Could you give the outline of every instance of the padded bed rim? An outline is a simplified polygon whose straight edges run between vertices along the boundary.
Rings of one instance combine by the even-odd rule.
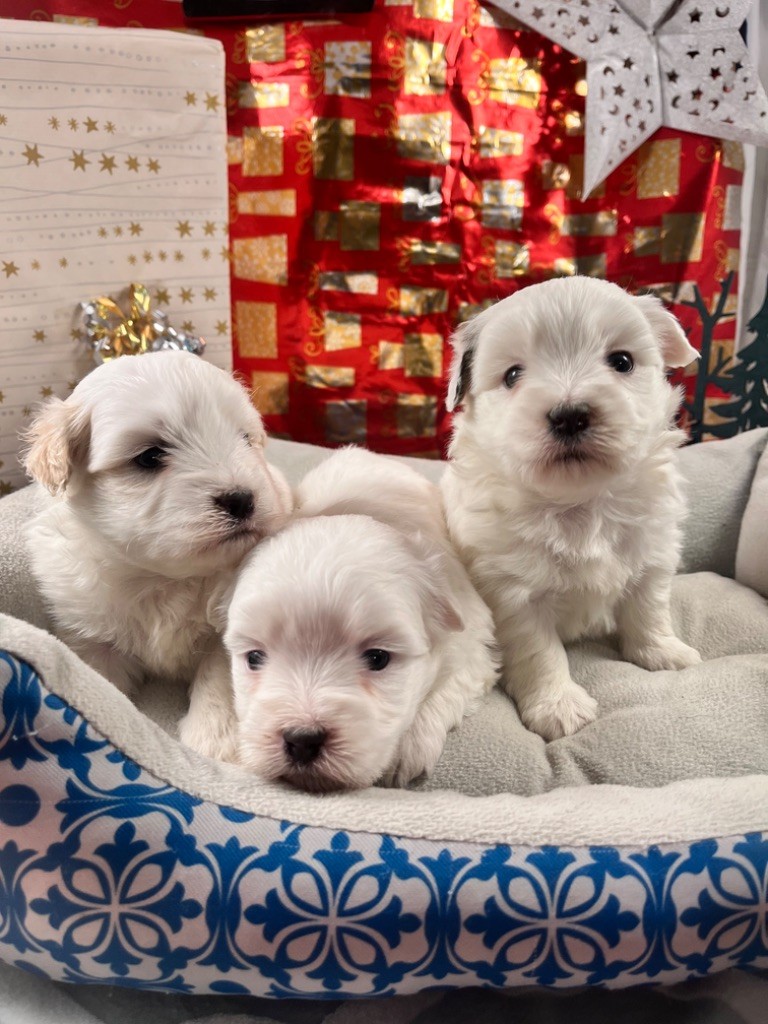
[[[68,704],[117,749],[161,781],[202,800],[264,817],[351,832],[384,833],[405,838],[490,844],[645,846],[768,831],[768,775],[687,780],[649,789],[607,785],[564,788],[529,797],[504,794],[476,798],[451,791],[427,792],[377,789],[319,797],[255,779],[232,766],[213,763],[179,744],[58,641],[51,643],[51,635],[19,620],[0,614],[0,648],[35,668],[47,689]]]

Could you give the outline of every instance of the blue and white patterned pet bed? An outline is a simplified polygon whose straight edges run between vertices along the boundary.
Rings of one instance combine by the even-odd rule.
[[[680,578],[681,628],[705,644],[716,614],[739,623],[722,634],[722,649],[709,657],[710,671],[721,672],[721,703],[713,711],[730,731],[713,761],[691,722],[695,680],[639,681],[636,704],[620,693],[628,666],[594,644],[573,650],[572,663],[582,682],[612,677],[599,699],[604,713],[590,736],[548,745],[517,733],[509,739],[512,790],[477,796],[477,764],[484,765],[477,728],[489,734],[502,704],[492,703],[455,735],[428,791],[372,790],[321,798],[258,782],[231,766],[215,765],[186,750],[144,711],[131,704],[48,633],[19,552],[18,529],[35,499],[32,488],[0,503],[0,568],[5,585],[0,622],[0,960],[63,981],[114,983],[163,991],[267,994],[280,997],[387,995],[438,986],[628,986],[679,980],[736,966],[768,967],[768,607],[753,588],[768,582],[768,555],[758,542],[768,510],[768,455],[761,456],[766,436],[756,433],[682,454],[686,472],[698,492],[686,556],[688,570],[717,570]],[[656,685],[672,718],[682,707],[677,747],[670,759],[667,733],[660,729],[657,749],[648,746],[648,695]],[[568,785],[569,773],[611,750],[617,735],[640,745],[612,777],[588,775]],[[271,455],[294,479],[323,453],[279,443]],[[626,784],[626,772],[644,758],[655,775],[646,783]],[[704,590],[719,607],[702,613],[686,596]],[[465,794],[440,788],[466,771]],[[532,784],[531,762],[552,774]],[[702,778],[690,768],[702,756]],[[174,717],[155,708],[153,718]]]

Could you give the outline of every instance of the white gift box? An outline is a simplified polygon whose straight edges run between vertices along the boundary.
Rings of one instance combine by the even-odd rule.
[[[0,417],[0,495],[25,482],[18,460],[19,435],[28,425],[39,402],[52,394],[64,398],[95,364],[77,309],[79,303],[104,294],[117,299],[132,281],[147,285],[156,308],[167,312],[171,326],[206,338],[206,359],[231,369],[228,210],[223,48],[219,42],[190,34],[0,20]]]

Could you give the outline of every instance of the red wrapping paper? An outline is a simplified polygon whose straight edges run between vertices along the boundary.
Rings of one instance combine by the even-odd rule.
[[[94,2],[51,2],[32,7],[27,0],[7,0],[5,13],[17,17],[97,18],[100,24],[202,30],[224,42],[227,58],[234,366],[248,381],[271,432],[320,444],[361,443],[384,452],[433,455],[443,452],[451,422],[442,405],[450,356],[448,338],[457,321],[480,306],[554,274],[587,273],[606,277],[632,290],[652,288],[669,301],[698,348],[703,334],[693,287],[709,310],[720,295],[720,283],[738,264],[739,226],[735,212],[742,171],[740,146],[664,129],[613,173],[594,198],[579,199],[580,166],[583,160],[584,64],[550,41],[468,0],[378,0],[372,13],[330,21],[185,26],[180,5],[120,0],[110,9]],[[705,371],[731,358],[737,278],[732,277],[723,315],[714,326]],[[699,435],[726,394],[691,371],[683,377]]]

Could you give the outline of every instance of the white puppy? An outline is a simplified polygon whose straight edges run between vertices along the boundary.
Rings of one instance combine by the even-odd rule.
[[[27,472],[53,494],[29,526],[27,540],[33,571],[62,638],[85,660],[129,696],[144,673],[195,681],[189,714],[182,725],[181,738],[204,753],[216,752],[220,745],[210,713],[206,674],[229,671],[207,616],[207,603],[222,574],[231,572],[258,540],[282,526],[291,512],[291,492],[280,474],[264,461],[264,425],[243,388],[228,374],[188,352],[163,352],[119,359],[99,366],[80,383],[66,401],[56,399],[44,405],[29,433]]]
[[[573,733],[596,717],[597,704],[570,676],[563,642],[617,628],[624,658],[650,670],[679,669],[699,662],[699,654],[675,637],[670,614],[670,583],[678,562],[683,504],[672,454],[684,437],[673,423],[680,396],[666,381],[664,367],[684,366],[697,357],[676,319],[652,296],[633,297],[607,282],[577,276],[528,287],[488,309],[456,331],[448,409],[464,402],[464,412],[457,417],[443,489],[449,529],[478,588],[492,608],[504,661],[504,683],[527,727],[549,740]]]
[[[437,488],[405,465],[359,449],[344,449],[308,474],[297,491],[298,519],[251,554],[241,570],[229,608],[225,641],[231,655],[241,763],[266,778],[282,778],[304,789],[318,791],[369,786],[379,779],[399,786],[434,768],[447,735],[494,684],[498,673],[490,612],[477,594],[448,542]]]

